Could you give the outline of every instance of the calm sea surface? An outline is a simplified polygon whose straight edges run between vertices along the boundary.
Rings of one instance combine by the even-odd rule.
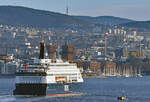
[[[66,97],[62,97],[54,98],[46,96],[47,97],[17,97],[12,95],[12,92],[15,87],[15,82],[14,78],[1,78],[0,81],[0,102],[119,102],[116,97],[122,95],[122,91],[125,90],[125,93],[128,99],[126,102],[150,102],[150,76],[145,76],[147,77],[137,78],[111,78],[97,79],[91,78],[93,79],[87,79],[83,80],[85,81],[83,85],[77,90],[77,92],[81,92],[86,94],[82,96]]]

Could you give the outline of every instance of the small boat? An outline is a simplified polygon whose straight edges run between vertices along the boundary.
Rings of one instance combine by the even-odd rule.
[[[118,96],[118,100],[121,100],[124,101],[128,99],[124,96]]]
[[[128,99],[127,98],[125,95],[125,91],[123,89],[122,94],[122,96],[118,96],[118,100],[124,101]]]

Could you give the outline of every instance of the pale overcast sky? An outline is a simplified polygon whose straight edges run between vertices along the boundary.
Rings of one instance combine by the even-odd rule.
[[[0,0],[0,5],[9,5],[22,6],[39,9],[44,10],[52,11],[56,12],[65,13],[65,9],[67,4],[69,5],[69,14],[71,15],[75,15],[94,16],[102,16],[104,15],[121,17],[128,18],[136,20],[150,20],[150,0]]]

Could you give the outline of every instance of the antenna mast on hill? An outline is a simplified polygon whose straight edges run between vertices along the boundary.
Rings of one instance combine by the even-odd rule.
[[[69,9],[68,4],[68,0],[66,2],[66,15],[69,15]]]

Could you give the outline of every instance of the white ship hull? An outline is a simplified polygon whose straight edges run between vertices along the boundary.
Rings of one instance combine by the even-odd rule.
[[[57,84],[62,83],[60,84],[64,83],[68,83],[66,84],[73,83],[83,83],[83,79],[82,78],[78,79],[74,79],[76,78],[72,79],[70,78],[69,80],[69,77],[62,77],[48,76],[16,76],[16,84],[21,84],[19,83],[26,84]]]

